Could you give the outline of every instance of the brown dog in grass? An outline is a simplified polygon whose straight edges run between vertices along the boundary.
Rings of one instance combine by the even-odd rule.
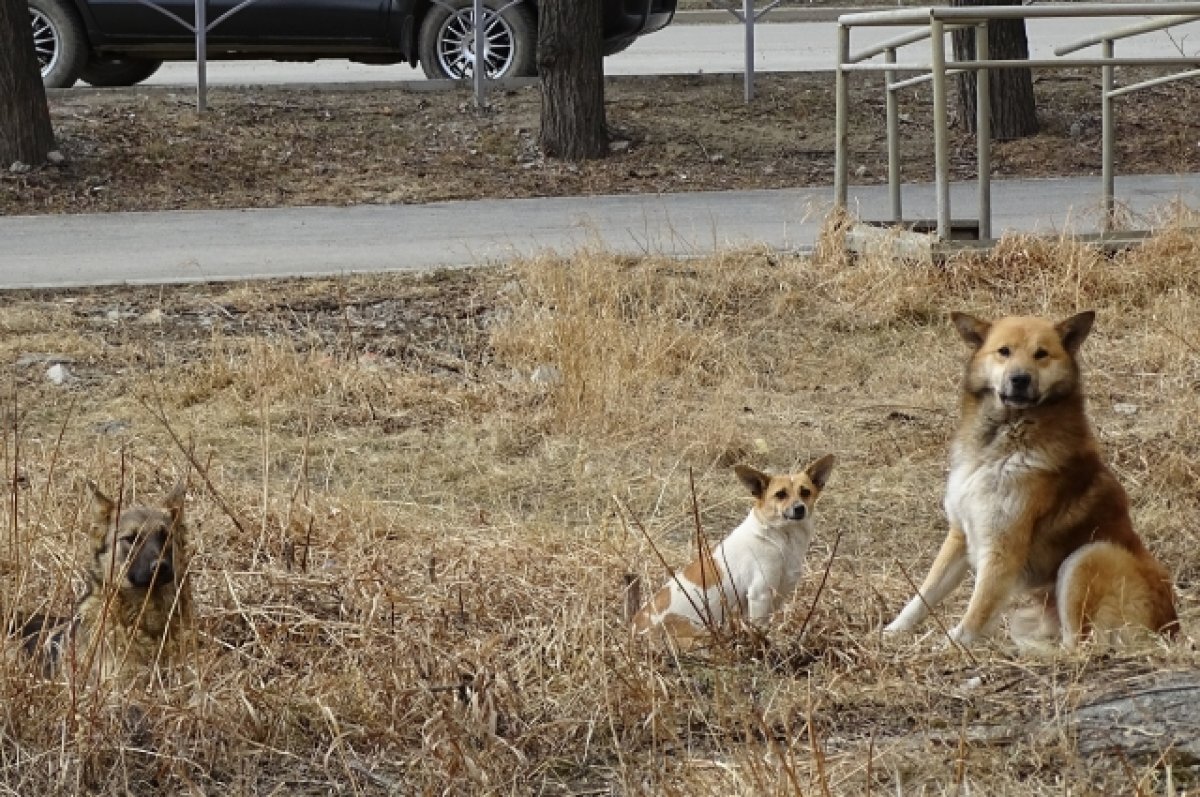
[[[121,508],[89,481],[90,500],[89,535],[92,556],[87,566],[87,585],[72,618],[58,621],[36,616],[21,629],[26,651],[40,660],[47,675],[51,677],[67,668],[105,680],[114,678],[123,683],[146,683],[154,680],[159,668],[177,661],[191,626],[192,612],[184,515],[185,488],[181,482],[158,505]]]
[[[730,616],[742,616],[754,624],[766,620],[793,592],[804,572],[806,553],[813,535],[813,510],[831,472],[835,457],[831,454],[818,459],[800,473],[769,475],[747,466],[737,466],[735,473],[756,499],[747,517],[712,551],[703,546],[695,561],[674,575],[630,621],[634,634],[644,634],[656,629],[665,632],[683,650],[709,640],[712,631],[722,626]]]
[[[1170,577],[1132,528],[1127,496],[1113,472],[1103,463],[1086,415],[1077,353],[1092,328],[1094,312],[1084,312],[1056,324],[1040,318],[1008,317],[991,323],[962,313],[952,314],[955,327],[972,349],[962,386],[960,423],[951,447],[951,467],[945,500],[950,530],[919,592],[885,630],[896,633],[912,629],[961,582],[970,567],[977,575],[965,617],[948,633],[956,641],[966,646],[988,635],[1011,598],[1030,593],[1039,605],[1016,616],[1012,626],[1015,641],[1033,643],[1057,638],[1070,649],[1090,634],[1115,642],[1126,628],[1142,628],[1172,636],[1179,630]]]

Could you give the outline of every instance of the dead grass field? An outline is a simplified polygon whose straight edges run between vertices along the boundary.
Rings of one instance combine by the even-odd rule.
[[[1167,770],[1189,794],[1200,777],[1196,762],[1162,747],[1163,756],[1081,755],[1075,743],[1070,711],[1095,695],[1194,669],[1200,552],[1200,431],[1200,236],[1175,227],[1137,251],[1108,258],[1067,242],[1007,241],[993,257],[944,266],[744,252],[685,262],[592,254],[420,277],[8,294],[0,322],[0,349],[9,374],[3,395],[5,496],[0,509],[0,569],[6,613],[69,608],[79,572],[84,476],[135,498],[154,498],[185,470],[184,448],[193,450],[191,513],[200,650],[174,684],[149,694],[112,695],[38,679],[9,657],[0,671],[0,790],[13,794],[881,794],[1098,795],[1163,793]],[[1136,526],[1175,574],[1185,632],[1180,644],[1021,659],[1001,645],[964,654],[947,648],[935,624],[917,638],[884,642],[877,632],[909,595],[944,534],[940,502],[963,348],[946,320],[949,309],[1063,315],[1087,306],[1100,312],[1084,358],[1092,415],[1107,454],[1132,496]],[[689,556],[694,502],[704,534],[717,540],[747,509],[732,463],[784,469],[831,450],[840,458],[818,511],[810,574],[762,647],[741,640],[678,659],[630,644],[621,619],[625,574],[654,585],[665,577],[640,527],[676,566]],[[73,381],[56,387],[43,376],[50,360],[65,360]],[[966,589],[945,610],[951,618],[963,609]]]

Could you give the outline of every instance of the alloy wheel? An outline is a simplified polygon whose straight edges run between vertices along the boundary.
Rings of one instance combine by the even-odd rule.
[[[453,13],[441,27],[438,37],[438,60],[444,72],[454,78],[465,78],[473,76],[477,60],[475,50],[474,8],[464,8]],[[482,59],[486,77],[495,78],[507,73],[512,65],[516,48],[516,35],[512,27],[504,17],[493,10],[485,7],[483,12],[484,24],[484,51]]]
[[[38,10],[30,9],[35,52],[37,56],[41,73],[43,77],[54,68],[60,58],[59,33],[51,20]]]

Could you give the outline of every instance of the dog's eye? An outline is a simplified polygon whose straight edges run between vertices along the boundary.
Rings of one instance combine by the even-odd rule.
[[[781,489],[775,493],[774,497],[778,500],[784,500],[788,497],[788,493],[786,489]]]
[[[998,348],[997,352],[1000,356],[1004,357],[1008,357],[1011,353],[1010,348],[1006,346]]]
[[[811,496],[812,492],[809,488],[805,487],[800,489],[800,494],[801,498],[807,498]]]
[[[1035,351],[1034,356],[1035,359],[1042,359],[1048,356],[1048,352],[1044,349],[1040,348]]]

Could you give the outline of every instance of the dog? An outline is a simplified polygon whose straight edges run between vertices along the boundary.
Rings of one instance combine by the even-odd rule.
[[[1034,598],[1034,607],[1015,614],[1010,631],[1019,646],[1061,642],[1069,650],[1088,637],[1119,641],[1127,628],[1143,628],[1172,637],[1180,630],[1170,577],[1132,528],[1127,494],[1103,460],[1086,415],[1078,352],[1091,330],[1096,313],[1087,310],[1057,323],[1042,318],[1008,317],[990,322],[962,313],[952,313],[953,325],[972,350],[962,383],[960,421],[951,446],[950,469],[944,503],[950,529],[918,593],[884,630],[892,634],[912,630],[961,582],[970,567],[977,574],[965,616],[948,634],[954,641],[967,647],[990,634],[1011,599],[1023,595]]]
[[[813,535],[812,509],[826,484],[834,462],[833,455],[826,455],[795,474],[770,475],[744,465],[735,466],[736,475],[756,500],[748,516],[713,550],[702,549],[692,563],[676,574],[631,618],[631,631],[640,636],[657,629],[669,635],[681,649],[689,649],[704,642],[734,614],[757,624],[767,619],[792,593],[804,572],[805,556]]]
[[[90,480],[87,485],[91,497],[87,527],[92,556],[86,568],[87,584],[72,617],[60,620],[38,615],[29,619],[20,630],[25,651],[39,661],[43,673],[51,678],[69,668],[76,673],[92,674],[100,682],[151,683],[160,669],[180,659],[192,625],[192,603],[184,513],[185,485],[181,482],[156,506],[138,506],[121,509]]]

